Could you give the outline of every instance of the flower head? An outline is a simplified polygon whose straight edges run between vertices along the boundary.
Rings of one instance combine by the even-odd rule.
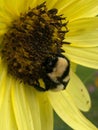
[[[98,40],[97,36],[98,30],[98,18],[93,16],[95,16],[98,14],[98,2],[90,0],[91,1],[75,1],[77,0],[68,1],[63,0],[60,2],[57,0],[52,1],[48,0],[45,2],[42,0],[36,1],[38,0],[26,0],[18,1],[11,0],[10,2],[7,0],[6,1],[0,0],[1,5],[0,6],[0,56],[0,94],[0,114],[2,118],[0,118],[0,128],[4,130],[6,129],[11,130],[15,129],[24,130],[39,130],[43,129],[48,130],[53,130],[53,112],[52,107],[63,120],[70,125],[73,129],[88,130],[96,130],[97,128],[92,124],[80,113],[79,109],[86,111],[90,108],[91,105],[89,96],[87,90],[77,76],[73,72],[73,65],[79,64],[94,68],[98,68]],[[54,80],[57,84],[56,85],[61,83],[61,79],[55,79],[55,76],[50,74],[46,77],[43,76],[46,75],[46,69],[42,66],[47,63],[51,63],[50,60],[51,59],[57,63],[56,55],[61,62],[60,58],[62,58],[57,54],[63,55],[63,61],[71,64],[70,81],[69,80],[69,70],[67,73],[67,78],[64,74],[64,80],[62,83],[63,85],[65,80],[69,81],[66,89],[56,93],[50,91],[44,92],[40,92],[34,89],[40,85],[47,87],[49,83],[52,87],[51,88],[55,87]],[[44,79],[45,82],[49,81],[46,84],[42,81]],[[62,74],[62,67],[59,72]],[[41,90],[44,90],[45,88],[40,87]],[[52,78],[47,80],[48,77]],[[50,72],[50,68],[47,70]],[[53,80],[53,84],[52,82],[48,83]]]

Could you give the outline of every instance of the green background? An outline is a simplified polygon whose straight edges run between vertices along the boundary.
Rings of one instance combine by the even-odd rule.
[[[92,106],[89,112],[85,113],[83,113],[92,123],[98,127],[98,70],[90,69],[91,68],[86,68],[82,66],[78,66],[77,69],[76,74],[77,72],[77,74],[86,86],[89,92],[91,98],[92,104]],[[73,130],[59,118],[55,112],[54,113],[54,130]]]

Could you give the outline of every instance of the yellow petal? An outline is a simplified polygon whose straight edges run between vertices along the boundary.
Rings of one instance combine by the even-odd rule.
[[[2,30],[6,28],[6,24],[5,24],[0,21],[0,30]]]
[[[28,11],[29,8],[33,8],[37,6],[39,2],[36,1],[38,0],[23,0],[24,6],[22,3],[21,6],[23,7],[23,11],[21,12],[24,12]],[[19,0],[19,2],[20,2],[20,1]]]
[[[70,0],[71,1],[67,0],[65,1],[65,0],[62,0],[62,2],[60,2],[58,1],[55,4],[54,7],[58,9],[59,13],[63,13],[64,14],[64,12],[63,11],[64,11],[64,9],[66,9],[69,6],[75,3],[75,0]],[[63,11],[62,10],[63,10]]]
[[[72,67],[73,72],[76,72],[77,64],[76,64],[72,62],[70,63],[71,65],[71,69]]]
[[[37,96],[39,101],[40,110],[40,114],[41,126],[41,130],[53,130],[53,111],[52,106],[51,106],[46,94],[48,93],[37,92]]]
[[[6,68],[4,69],[5,66],[0,62],[0,130],[17,130],[17,127],[16,120],[15,120],[12,106],[11,97],[11,92],[10,94],[12,79],[8,77],[7,78],[6,69]]]
[[[7,76],[5,75],[7,75],[6,71],[7,73],[6,68],[4,69],[5,66],[2,64],[1,57],[0,58],[0,106],[1,108],[4,96],[6,89],[6,84]]]
[[[65,56],[66,55],[72,62],[88,67],[98,69],[98,47],[89,48],[91,47],[86,48],[82,48],[69,46],[63,46],[63,48],[66,52]]]
[[[24,92],[25,96],[25,101],[26,99],[25,105],[26,103],[29,109],[30,113],[30,114],[32,118],[34,129],[34,130],[38,130],[36,129],[41,130],[41,126],[40,113],[40,109],[39,102],[36,92],[33,88],[34,87],[26,86],[23,85]],[[27,111],[26,113],[28,114]],[[25,111],[24,109],[23,111]]]
[[[4,35],[6,31],[7,30],[1,30],[0,32],[0,36]],[[0,42],[1,42],[1,41],[0,40]]]
[[[4,5],[4,0],[0,0],[0,10]]]
[[[68,26],[69,31],[66,35],[66,39],[65,40],[73,44],[70,45],[74,46],[85,47],[89,47],[98,46],[98,17],[94,17],[96,18],[89,18],[79,19],[69,23]]]
[[[14,87],[12,89],[12,99],[14,111],[16,120],[18,127],[19,130],[27,130],[31,129],[38,130],[52,130],[53,128],[53,114],[52,107],[50,105],[46,95],[44,95],[44,93],[41,94],[35,90],[33,89],[35,88],[28,86],[24,86],[23,84],[17,85],[16,83],[16,87],[14,84]],[[12,83],[15,84],[15,83],[16,82]]]
[[[49,9],[54,8],[54,6],[57,2],[58,4],[58,0],[47,0],[46,3],[46,4],[48,8]]]
[[[71,70],[71,77],[70,75],[71,78],[69,83],[66,89],[72,97],[73,100],[78,108],[83,111],[88,111],[89,110],[91,106],[91,102],[89,94],[86,88],[81,81],[75,74],[75,72],[74,74]],[[67,92],[65,91],[64,91],[65,93]]]
[[[0,129],[3,130],[14,130],[12,129],[17,130],[17,128],[16,119],[15,121],[13,110],[11,100],[10,93],[11,85],[10,87],[11,83],[11,79],[8,79],[5,81],[2,82],[6,82],[6,90],[4,94],[4,97],[2,94],[3,98],[3,101],[0,108]],[[2,85],[4,84],[0,84],[0,86]]]
[[[9,26],[12,20],[12,16],[11,15],[6,8],[6,5],[4,3],[4,1],[0,8],[0,28],[3,28],[3,26],[6,26],[7,29],[8,24]]]
[[[91,0],[79,0],[81,1],[77,0],[71,0],[68,2],[67,0],[67,4],[63,2],[63,3],[62,7],[61,4],[60,5],[59,7],[59,3],[61,2],[58,2],[58,5],[55,6],[58,7],[59,9],[61,5],[61,10],[60,8],[59,10],[59,14],[64,14],[65,16],[66,17],[70,20],[68,21],[73,21],[73,20],[78,18],[89,17],[96,16],[98,13],[98,0],[93,0],[95,1]]]
[[[0,22],[2,22],[8,25],[10,24],[12,20],[16,19],[16,18],[21,14],[19,13],[23,11],[23,7],[24,3],[23,4],[24,0],[18,1],[20,0],[11,0],[10,2],[7,0],[2,1],[4,0],[0,0]]]
[[[0,24],[8,24],[11,22],[11,16],[10,18],[4,10],[3,8],[0,12]],[[2,25],[0,25],[0,26],[1,26]]]
[[[45,0],[37,0],[39,1],[35,0],[31,1],[33,0],[29,0],[28,8],[30,6],[32,8],[33,8],[45,2]],[[53,8],[53,7],[58,0],[52,0],[54,1],[48,0],[46,2],[47,9],[48,8],[49,9]]]
[[[97,128],[88,120],[87,120],[77,108],[74,103],[74,102],[69,93],[66,89],[63,93],[63,91],[61,92],[51,92],[47,94],[49,94],[48,96],[51,104],[56,112],[64,121],[65,122],[71,127],[76,130],[97,130]]]
[[[16,121],[18,129],[21,130],[34,130],[35,128],[41,130],[40,121],[41,120],[37,119],[37,118],[40,113],[39,112],[39,107],[37,103],[36,97],[33,93],[33,98],[31,98],[31,101],[33,105],[33,108],[31,112],[31,110],[27,99],[26,96],[25,90],[23,85],[18,83],[13,80],[12,85],[13,86],[12,89],[11,94],[13,107]]]
[[[19,16],[20,15],[20,11],[21,12],[25,9],[26,1],[27,0],[20,0],[22,1],[18,0],[10,0],[10,2],[7,0],[5,0],[4,3],[4,9],[10,14],[14,17]]]

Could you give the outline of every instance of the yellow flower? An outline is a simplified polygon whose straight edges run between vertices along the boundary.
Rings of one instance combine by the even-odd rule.
[[[98,15],[98,0],[92,1],[94,0],[80,0],[82,1],[74,0],[61,0],[63,1],[56,0],[50,1],[52,0],[47,0],[46,5],[48,9],[54,8],[58,8],[58,15],[63,14],[67,18],[68,24],[67,22],[68,33],[66,33],[65,42],[70,42],[70,44],[63,44],[62,50],[66,50],[65,51],[64,55],[68,57],[71,62],[72,67],[71,68],[71,79],[66,89],[66,90],[55,93],[50,91],[46,92],[40,92],[36,90],[32,87],[23,83],[21,83],[10,75],[8,73],[6,65],[2,60],[2,57],[0,57],[0,129],[3,130],[53,130],[53,108],[59,116],[71,127],[76,130],[98,130],[95,126],[83,116],[79,109],[85,111],[89,110],[91,104],[90,99],[88,93],[86,89],[78,77],[73,72],[73,65],[80,64],[85,66],[94,68],[98,69],[98,35],[97,37],[98,31],[98,18],[94,16]],[[13,21],[20,17],[21,13],[23,14],[29,11],[27,9],[31,9],[44,2],[43,0],[20,0],[22,1],[16,0],[10,0],[10,2],[7,0],[0,0],[0,49],[3,46],[2,41],[5,33],[7,32]]]

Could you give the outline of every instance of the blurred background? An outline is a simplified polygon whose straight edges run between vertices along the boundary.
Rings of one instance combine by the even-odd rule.
[[[78,66],[77,69],[76,74],[77,72],[77,74],[86,86],[89,92],[91,98],[92,104],[92,106],[89,112],[83,113],[92,123],[98,127],[98,70],[90,69],[91,68],[86,68],[82,66]],[[59,118],[55,112],[54,114],[54,119],[55,117],[54,122],[54,130],[73,130]]]

